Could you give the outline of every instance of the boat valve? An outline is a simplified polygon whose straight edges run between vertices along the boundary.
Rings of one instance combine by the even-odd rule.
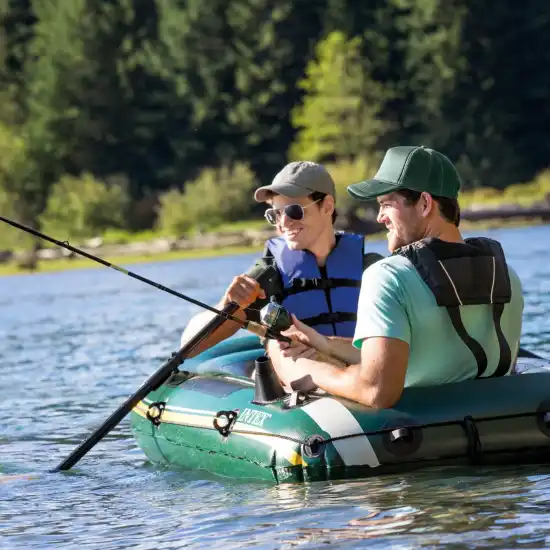
[[[412,437],[412,431],[408,428],[400,428],[394,430],[390,432],[389,437],[391,443],[402,440],[411,439]]]
[[[286,394],[273,368],[271,361],[268,356],[262,355],[255,360],[255,394],[252,402],[256,404],[266,404],[271,403],[285,396]]]

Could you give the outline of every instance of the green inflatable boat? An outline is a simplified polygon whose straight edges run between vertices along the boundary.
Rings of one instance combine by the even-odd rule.
[[[406,389],[401,399],[391,410],[373,410],[346,400],[322,394],[283,393],[256,336],[227,340],[188,361],[161,386],[138,404],[131,413],[132,429],[137,442],[151,461],[237,478],[293,482],[357,478],[438,465],[544,463],[550,458],[550,372],[540,369],[502,378],[482,379],[431,387]]]

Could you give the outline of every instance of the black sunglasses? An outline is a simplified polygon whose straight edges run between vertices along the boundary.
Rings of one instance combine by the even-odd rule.
[[[293,220],[298,221],[303,219],[305,214],[304,210],[310,206],[317,203],[323,199],[318,200],[304,206],[297,204],[291,204],[287,205],[281,209],[271,208],[267,209],[264,214],[267,221],[272,225],[276,225],[279,221],[281,213],[282,211],[289,218]]]

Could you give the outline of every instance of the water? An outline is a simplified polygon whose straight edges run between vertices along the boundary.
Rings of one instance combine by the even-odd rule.
[[[453,471],[435,470],[349,482],[327,482],[293,486],[235,482],[207,475],[160,468],[149,464],[132,439],[127,420],[88,454],[69,474],[44,473],[56,465],[177,349],[182,326],[198,308],[111,270],[103,269],[0,278],[0,549],[75,548],[113,549],[238,548],[316,548],[328,544],[340,548],[370,547],[375,548],[550,548],[550,466]],[[538,227],[492,231],[485,234],[501,240],[510,262],[522,278],[526,301],[523,347],[550,357],[550,263],[546,260],[550,226]],[[231,277],[249,266],[254,256],[243,256],[134,266],[134,271],[202,301],[214,304]],[[385,243],[376,243],[372,248],[385,254]],[[10,476],[27,472],[25,477]]]

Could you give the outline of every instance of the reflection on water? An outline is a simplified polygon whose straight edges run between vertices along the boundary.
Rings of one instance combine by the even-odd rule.
[[[379,548],[550,547],[550,466],[458,470],[438,469],[362,480],[278,486],[233,481],[197,472],[187,472],[150,465],[134,442],[126,420],[70,472],[53,475],[47,471],[58,464],[177,348],[181,329],[197,308],[117,273],[102,269],[0,279],[0,387],[2,391],[0,441],[0,548],[41,548],[160,549],[221,547],[226,548],[314,548],[329,545],[340,548],[375,547]],[[550,265],[533,259],[550,237],[548,226],[489,233],[502,241],[511,263],[523,281],[526,306],[522,346],[550,357]],[[233,275],[249,266],[254,256],[135,266],[135,271],[200,300],[213,304]],[[386,243],[376,243],[372,249],[384,253]]]

